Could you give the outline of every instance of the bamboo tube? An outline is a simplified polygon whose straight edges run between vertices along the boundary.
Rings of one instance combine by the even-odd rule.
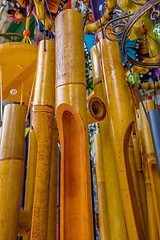
[[[54,121],[53,138],[52,155],[51,162],[51,166],[50,183],[50,187],[49,200],[49,204],[48,223],[48,229],[47,240],[56,240],[57,221],[57,183],[58,175],[57,177],[58,171],[57,172],[58,164],[58,134],[57,129],[56,120]]]
[[[136,164],[137,177],[139,190],[140,198],[141,202],[142,210],[143,219],[145,227],[146,237],[148,240],[147,235],[148,237],[148,223],[147,208],[146,195],[145,184],[143,172],[142,167],[142,162],[140,149],[138,136],[136,135],[132,135],[132,139],[134,151],[135,162]]]
[[[51,163],[52,145],[53,132],[54,120],[54,106],[55,100],[54,89],[55,65],[55,61],[54,42],[50,40],[46,40],[45,46],[46,50],[44,52],[44,41],[41,41],[39,47],[38,63],[37,68],[37,76],[35,86],[35,93],[33,102],[32,113],[32,125],[35,131],[37,139],[38,146],[36,168],[36,173],[34,195],[33,209],[32,220],[31,235],[31,239],[38,240],[47,240],[48,222],[49,194],[50,176]]]
[[[10,104],[6,106],[5,105],[4,118],[2,132],[2,136],[0,148],[0,209],[0,240],[16,240],[18,232],[18,220],[20,208],[21,191],[23,170],[24,164],[24,143],[25,121],[25,117],[26,111],[24,107],[17,104]]]
[[[138,184],[138,180],[136,167],[135,158],[133,144],[132,137],[131,135],[129,146],[129,160],[132,174],[134,186],[135,188],[136,197],[138,202],[139,208],[141,212],[141,216],[142,214],[142,209],[140,197]]]
[[[36,135],[34,129],[31,129],[29,133],[29,145],[28,150],[27,171],[26,184],[25,203],[25,211],[27,211],[29,213],[30,217],[30,230],[23,234],[23,240],[30,240],[31,226],[31,221],[33,204],[33,200],[35,183],[36,168],[37,152],[37,140]],[[18,236],[22,236],[22,233],[21,235]]]
[[[128,236],[129,240],[145,239],[143,220],[139,210],[138,202],[136,197],[128,156],[128,148],[130,135],[134,117],[129,99],[129,95],[125,78],[121,57],[118,43],[110,41],[107,39],[103,39],[99,34],[100,50],[101,60],[101,64],[103,71],[103,79],[105,88],[106,102],[106,109],[108,117],[110,127],[111,131],[111,137],[113,146],[116,165],[118,176],[120,191],[123,207]],[[115,52],[117,53],[115,56]]]
[[[145,181],[146,195],[147,205],[148,221],[148,225],[149,239],[156,240],[158,240],[159,239],[158,234],[158,232],[156,218],[155,210],[153,196],[151,187],[151,183],[149,175],[147,160],[146,156],[145,155],[144,166],[144,175]]]
[[[28,239],[27,240],[30,238],[26,238],[29,234],[30,236],[31,226],[31,213],[29,211],[21,210],[19,212],[18,227],[18,232],[17,236],[23,236],[23,240],[24,240]]]
[[[100,231],[100,235],[101,239],[105,240],[109,240],[110,239],[109,232],[109,226],[107,212],[107,206],[106,191],[105,182],[104,171],[103,154],[101,146],[101,137],[99,133],[95,134],[94,135],[94,145],[95,153],[96,171],[97,186],[98,198],[98,205],[99,219]]]
[[[83,35],[83,20],[81,15],[77,11],[70,9],[61,12],[56,19],[56,105],[56,115],[59,132],[61,148],[61,175],[60,204],[61,208],[60,213],[60,240],[81,240],[83,239],[88,240],[93,239],[93,222],[91,187],[90,164],[88,150],[88,140],[87,131],[88,125],[87,121],[86,98],[85,66]]]
[[[156,240],[160,239],[159,238],[158,235],[157,224],[156,220],[155,211],[154,205],[152,192],[151,188],[151,184],[149,183],[150,184],[146,184],[146,190],[147,200],[148,216],[149,233],[149,239]]]
[[[140,104],[140,113],[142,125],[142,134],[145,148],[148,166],[149,176],[150,178],[154,204],[156,217],[157,221],[157,225],[152,225],[155,229],[155,233],[158,226],[159,238],[160,236],[160,197],[159,199],[160,192],[159,187],[160,181],[158,171],[158,169],[155,156],[154,148],[153,144],[152,139],[150,128],[148,121],[146,117],[143,109],[141,103]],[[146,100],[144,101],[144,105],[145,107],[147,112],[150,110],[154,109],[154,101],[152,100]]]
[[[32,213],[33,202],[34,186],[35,180],[36,168],[37,150],[37,140],[36,136],[35,131],[34,129],[31,129],[29,133],[29,140],[28,155],[27,172],[26,188],[25,205],[25,210],[30,211]]]
[[[113,147],[111,142],[111,138],[109,130],[109,124],[107,114],[104,119],[99,124],[101,140],[102,147],[103,161],[103,165],[105,181],[106,196],[107,202],[107,214],[109,226],[108,227],[109,229],[108,234],[111,240],[115,240],[119,235],[119,239],[128,239],[126,229],[124,217],[122,204],[120,194],[118,183],[118,179],[116,171],[116,167],[114,158],[114,154]],[[98,53],[98,44],[91,48],[92,71],[93,71],[93,81],[94,89],[96,96],[100,98],[101,100],[105,102],[102,83],[102,75],[100,67],[100,63]],[[107,230],[107,227],[105,223],[104,223],[106,227]]]

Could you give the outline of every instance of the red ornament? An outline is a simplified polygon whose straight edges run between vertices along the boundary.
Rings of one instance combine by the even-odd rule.
[[[147,29],[146,28],[142,28],[141,32],[142,34],[146,34],[147,33]]]
[[[152,99],[152,96],[147,96],[147,99]]]
[[[30,31],[26,29],[23,31],[23,36],[27,36],[30,37]]]

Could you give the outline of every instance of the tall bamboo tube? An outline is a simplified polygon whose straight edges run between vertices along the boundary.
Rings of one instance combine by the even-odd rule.
[[[150,178],[152,191],[154,204],[155,211],[157,222],[157,224],[152,225],[152,226],[154,230],[149,230],[155,233],[157,232],[157,228],[158,226],[159,238],[160,236],[160,206],[159,208],[160,202],[160,197],[159,199],[160,192],[159,187],[160,181],[159,177],[157,164],[156,162],[154,148],[153,144],[152,139],[150,128],[148,121],[146,117],[143,109],[141,103],[140,104],[140,113],[142,125],[142,135],[144,143],[146,154],[147,161],[148,165],[149,177]],[[150,110],[154,109],[154,101],[152,100],[146,100],[144,101],[143,101],[147,112]]]
[[[25,209],[24,211],[28,212],[30,216],[30,230],[23,235],[23,240],[30,240],[31,226],[32,211],[33,205],[33,201],[35,182],[36,167],[37,153],[37,140],[36,135],[34,129],[31,129],[29,133],[29,142],[28,151],[27,168],[26,187],[25,198],[25,202],[24,207],[25,205]]]
[[[44,52],[44,41],[41,41],[39,47],[38,63],[37,68],[37,74],[35,86],[35,93],[33,102],[32,113],[32,125],[36,133],[38,146],[37,156],[36,171],[34,198],[32,220],[31,239],[45,240],[47,239],[48,223],[49,194],[50,176],[51,163],[52,147],[52,143],[54,123],[54,112],[55,96],[54,91],[55,81],[54,83],[55,75],[55,46],[54,42],[50,40],[45,40],[45,46],[46,50]]]
[[[18,232],[17,236],[23,236],[23,240],[26,240],[26,237],[30,235],[31,227],[31,213],[29,211],[21,210],[19,212],[18,227]],[[31,238],[27,238],[27,240],[29,239]]]
[[[24,107],[17,104],[10,104],[5,107],[3,124],[2,131],[2,136],[0,148],[0,240],[16,240],[18,232],[18,222],[20,207],[21,192],[22,182],[23,169],[24,165],[24,148],[25,118],[26,110]]]
[[[97,186],[98,198],[98,205],[99,219],[100,231],[100,235],[101,239],[106,240],[110,240],[110,236],[108,219],[107,212],[107,206],[106,191],[105,182],[104,171],[103,154],[101,144],[101,138],[100,133],[96,133],[98,134],[94,134],[94,145],[95,153],[96,171]]]
[[[105,120],[100,121],[99,124],[101,140],[102,147],[103,163],[103,167],[105,180],[105,184],[107,204],[106,206],[103,206],[105,212],[107,212],[108,218],[108,222],[109,226],[107,227],[105,221],[103,223],[104,227],[107,229],[109,228],[108,232],[111,240],[115,240],[118,235],[120,239],[128,239],[126,229],[121,198],[118,184],[118,180],[115,163],[113,147],[111,142],[111,138],[109,130],[109,124],[107,114],[104,119]],[[93,81],[94,89],[96,96],[100,98],[105,102],[104,94],[103,90],[102,81],[102,75],[101,71],[99,58],[98,53],[98,45],[93,46],[91,50],[92,69],[93,73]],[[100,236],[101,234],[101,228],[100,230]],[[100,223],[102,224],[102,219]],[[104,238],[104,240],[106,239],[108,238]]]
[[[83,20],[81,15],[77,11],[70,9],[61,12],[56,19],[56,105],[56,115],[59,132],[61,148],[61,172],[60,207],[60,239],[71,240],[81,240],[83,239],[88,240],[93,239],[93,221],[92,206],[91,187],[90,164],[88,150],[88,140],[87,131],[88,125],[87,121],[86,98],[85,67],[83,33]]]
[[[133,146],[134,150],[134,154],[136,166],[137,175],[138,183],[140,197],[142,209],[142,213],[144,222],[146,235],[146,239],[148,239],[148,223],[147,208],[146,195],[145,184],[143,172],[142,165],[142,161],[140,149],[140,145],[139,147],[140,142],[138,136],[138,134],[132,136]],[[137,126],[137,131],[139,131],[138,128]]]
[[[49,204],[48,223],[48,229],[47,240],[56,240],[57,221],[57,185],[58,175],[57,177],[58,171],[58,134],[57,129],[56,120],[54,121],[53,138],[52,152],[51,165],[50,181],[49,200]]]
[[[141,210],[141,216],[142,214],[142,207],[140,197],[138,183],[138,179],[136,167],[135,157],[133,145],[132,136],[131,136],[129,144],[129,160],[132,174],[134,186],[137,200],[139,206],[140,212]]]
[[[139,145],[141,153],[142,159],[142,167],[145,184],[145,189],[146,203],[146,207],[147,209],[144,208],[145,205],[144,204],[142,209],[143,209],[145,214],[144,217],[146,217],[147,222],[147,226],[146,224],[148,230],[147,233],[147,239],[157,239],[158,234],[157,230],[155,213],[153,201],[153,198],[151,190],[151,184],[149,176],[147,160],[144,142],[144,137],[142,131],[142,123],[140,115],[140,110],[137,110],[136,123],[136,127],[138,135],[140,145]],[[140,198],[144,201],[144,197]],[[142,191],[142,188],[141,189]]]
[[[127,230],[128,236],[130,240],[145,239],[144,229],[142,217],[140,213],[132,177],[131,172],[128,156],[128,148],[131,129],[132,124],[134,120],[132,109],[129,98],[129,95],[126,82],[118,43],[104,39],[101,36],[99,40],[100,44],[100,50],[101,62],[103,74],[103,79],[105,88],[107,113],[110,127],[111,131],[111,137],[113,146],[116,165],[118,176],[120,191]]]
[[[148,227],[149,235],[149,239],[156,240],[158,240],[159,239],[158,234],[157,224],[156,220],[155,209],[154,204],[152,191],[151,186],[151,184],[148,171],[147,161],[145,161],[145,171],[144,169],[145,175],[145,180],[146,196],[147,203],[148,223]]]
[[[147,202],[148,214],[148,218],[149,234],[149,239],[156,240],[160,239],[159,238],[158,235],[157,224],[156,220],[154,204],[152,191],[150,182],[147,184],[146,182],[146,188]]]

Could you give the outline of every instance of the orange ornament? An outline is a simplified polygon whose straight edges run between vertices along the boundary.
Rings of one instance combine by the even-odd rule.
[[[23,31],[23,36],[27,36],[30,37],[30,31],[26,29]]]

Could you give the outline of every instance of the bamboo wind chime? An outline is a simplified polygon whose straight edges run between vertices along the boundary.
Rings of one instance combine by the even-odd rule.
[[[10,240],[17,239],[17,236],[23,236],[24,240],[35,239],[46,239],[50,240],[56,238],[57,199],[57,173],[58,145],[57,126],[54,118],[55,90],[55,46],[54,41],[46,40],[45,45],[46,48],[44,52],[44,45],[43,40],[39,46],[39,50],[36,77],[35,86],[35,92],[33,101],[31,121],[32,129],[29,135],[28,166],[27,170],[26,187],[24,210],[20,210],[20,206],[22,179],[24,164],[24,136],[26,113],[26,108],[18,104],[10,104],[5,107],[4,118],[2,129],[0,152],[0,170],[1,174],[0,179],[0,199],[1,203],[0,210],[0,240]],[[24,43],[17,43],[21,46],[22,44],[22,51],[24,48]]]
[[[92,47],[90,52],[92,64],[94,90],[86,100],[85,60],[83,35],[87,28],[83,28],[83,19],[80,13],[72,9],[62,10],[57,16],[55,23],[55,40],[44,39],[40,42],[38,47],[28,43],[29,39],[26,35],[22,43],[10,43],[0,45],[0,80],[1,96],[16,103],[5,106],[2,128],[0,132],[0,240],[16,240],[18,236],[22,236],[24,240],[57,240],[57,195],[58,161],[58,133],[60,142],[61,153],[60,170],[60,221],[59,225],[60,231],[59,240],[94,240],[93,211],[91,180],[91,169],[89,156],[88,135],[88,124],[96,122],[96,132],[94,140],[98,201],[100,236],[102,240],[158,240],[160,236],[160,192],[159,188],[160,182],[158,170],[157,157],[159,153],[158,148],[155,142],[156,136],[153,122],[154,118],[153,113],[155,106],[153,99],[145,100],[135,107],[131,103],[120,52],[118,42],[109,40],[102,36],[102,30],[98,30],[95,36],[96,44]],[[20,209],[20,204],[24,162],[25,121],[28,115],[31,101],[31,129],[29,133],[28,156],[25,189],[24,209]],[[116,6],[116,1],[108,2],[104,21],[108,19],[110,10]],[[111,38],[115,39],[110,28],[105,28],[105,34]],[[27,114],[26,109],[22,104],[24,100],[29,102]],[[26,30],[29,30],[29,16],[27,16]],[[154,86],[141,85],[142,90]],[[15,54],[14,61],[8,57]],[[93,29],[97,30],[98,26],[94,24]],[[15,96],[10,93],[16,90]],[[37,2],[42,8],[42,3]]]
[[[90,170],[88,146],[87,129],[88,124],[87,122],[86,99],[85,65],[83,35],[83,20],[81,15],[76,10],[63,10],[56,18],[56,115],[59,132],[61,147],[61,168],[60,207],[60,240],[84,239],[88,240],[93,239],[92,206]]]

